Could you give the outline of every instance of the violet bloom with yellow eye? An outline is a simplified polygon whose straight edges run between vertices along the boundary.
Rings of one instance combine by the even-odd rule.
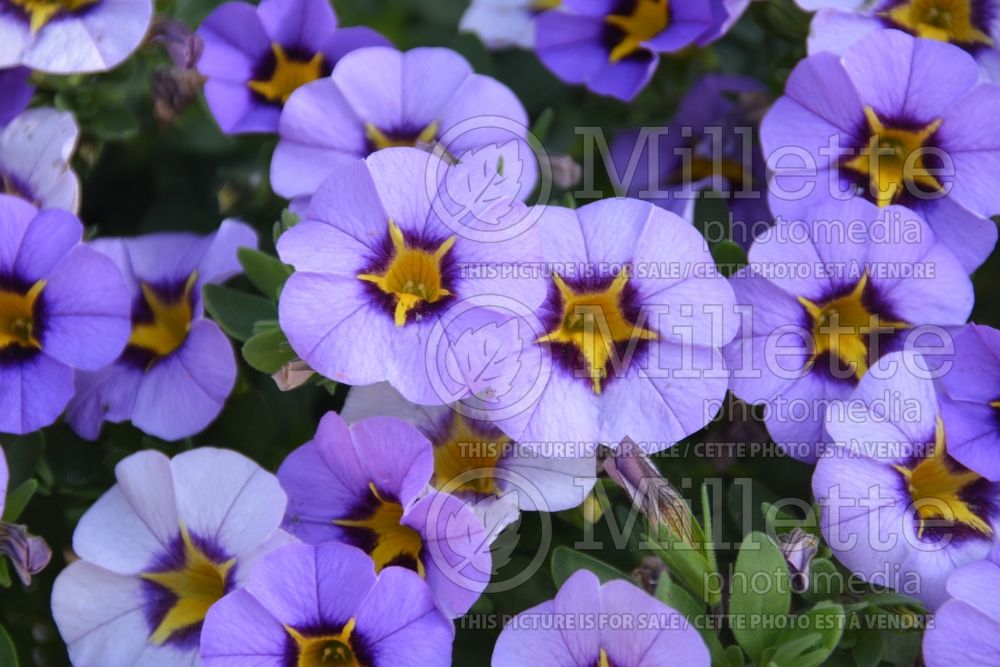
[[[236,250],[241,247],[256,247],[256,233],[242,222],[227,220],[212,235],[202,236],[186,233],[162,233],[133,238],[98,239],[90,245],[115,263],[125,277],[131,297],[131,333],[124,353],[110,365],[76,375],[76,394],[68,406],[66,420],[80,436],[96,440],[104,421],[116,422],[130,421],[144,432],[171,441],[200,432],[219,414],[236,381],[236,361],[231,343],[216,323],[204,317],[201,286],[224,281],[240,271]]]
[[[386,45],[389,41],[373,30],[363,27],[339,28],[333,8],[327,0],[264,0],[257,6],[244,2],[226,2],[215,9],[204,21],[197,31],[204,43],[204,51],[198,62],[198,69],[207,79],[204,90],[208,105],[222,130],[228,134],[276,131],[282,107],[297,88],[329,74],[339,59],[352,50],[367,46]]]
[[[56,209],[41,211],[19,198],[0,194],[0,432],[23,434],[48,426],[59,417],[73,394],[73,369],[95,370],[116,359],[128,340],[129,295],[115,264],[82,243],[83,226],[73,214]]]
[[[414,427],[402,420],[386,417],[372,417],[348,426],[340,416],[330,412],[322,418],[314,439],[288,455],[277,474],[290,500],[284,526],[290,533],[311,545],[334,541],[354,545],[373,557],[376,573],[394,565],[414,570],[430,587],[436,604],[447,617],[459,617],[469,609],[489,582],[492,566],[489,543],[490,537],[465,501],[445,493],[428,490],[435,466],[431,443]]]
[[[52,612],[73,664],[107,667],[159,666],[164,667],[199,667],[199,640],[206,614],[216,602],[245,583],[259,558],[273,550],[296,541],[278,528],[287,502],[276,477],[235,451],[203,447],[170,458],[149,449],[122,460],[115,468],[117,483],[82,516],[73,535],[73,549],[80,559],[69,565],[57,578],[52,593]]]

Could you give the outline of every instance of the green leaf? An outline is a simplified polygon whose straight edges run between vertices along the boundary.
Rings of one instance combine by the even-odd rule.
[[[8,493],[5,508],[3,514],[3,521],[10,523],[16,522],[31,499],[37,490],[39,485],[37,481],[33,478],[27,480]]]
[[[822,600],[836,598],[843,593],[846,577],[841,573],[833,562],[826,558],[814,558],[810,564],[810,580],[808,588],[802,595],[806,599],[812,602],[818,602]]]
[[[0,588],[9,588],[12,582],[7,559],[3,557],[0,557]]]
[[[594,573],[602,583],[617,579],[630,580],[627,575],[614,567],[583,553],[574,550],[561,544],[554,549],[551,559],[551,567],[552,577],[557,587],[561,587],[576,571],[583,569]]]
[[[660,526],[655,528],[658,532],[655,538],[643,535],[644,540],[650,543],[652,549],[664,562],[674,577],[686,587],[688,591],[704,600],[706,604],[714,607],[721,601],[718,586],[708,586],[709,582],[716,581],[706,557],[702,552],[688,544],[679,536],[675,535],[667,526]],[[696,524],[692,520],[692,531],[700,534],[700,529],[693,531]],[[695,538],[698,542],[704,542],[704,538],[699,535]]]
[[[98,138],[103,140],[118,141],[124,141],[137,135],[140,128],[135,116],[123,107],[105,107],[98,113],[90,116],[86,124],[86,129]]]
[[[292,268],[275,257],[252,248],[243,247],[238,249],[237,256],[247,278],[266,296],[272,299],[277,299],[285,282],[292,272]]]
[[[277,246],[278,240],[283,233],[300,222],[300,216],[289,209],[284,209],[281,214],[280,219],[274,223],[273,230],[273,242]]]
[[[243,345],[242,352],[244,358],[250,366],[264,373],[271,374],[276,372],[287,363],[297,358],[296,354],[289,344],[283,332],[278,328],[271,329],[255,334]]]
[[[555,114],[553,109],[550,107],[542,111],[537,118],[531,128],[531,132],[538,141],[544,144],[548,137]]]
[[[206,284],[202,291],[205,308],[212,317],[228,335],[240,341],[246,341],[253,336],[255,322],[261,320],[270,320],[277,319],[277,308],[271,300],[218,285]]]
[[[779,550],[764,533],[753,532],[743,540],[738,554],[732,579],[729,604],[730,620],[736,639],[753,661],[759,664],[764,649],[775,644],[781,632],[778,617],[788,615],[791,597],[786,564]]]
[[[857,640],[852,650],[852,655],[857,667],[877,667],[881,660],[883,645],[881,633],[874,631],[862,631],[857,634]]]
[[[729,645],[725,650],[726,664],[730,667],[742,667],[745,663],[745,657],[741,648],[736,645]]]
[[[656,598],[681,614],[692,623],[704,640],[710,652],[712,659],[712,663],[718,667],[727,667],[730,662],[715,631],[710,624],[705,623],[705,604],[699,601],[682,587],[673,582],[666,572],[659,579],[655,593]],[[742,653],[739,663],[742,664]]]
[[[0,665],[7,667],[18,667],[19,663],[15,646],[10,636],[4,627],[0,624]]]
[[[712,254],[723,275],[730,276],[747,264],[748,260],[747,255],[743,248],[736,243],[730,240],[722,240],[715,244],[712,250]]]
[[[837,647],[843,634],[845,623],[843,606],[825,600],[796,618],[789,628],[782,632],[772,658],[768,664],[777,667],[816,667],[824,662]]]

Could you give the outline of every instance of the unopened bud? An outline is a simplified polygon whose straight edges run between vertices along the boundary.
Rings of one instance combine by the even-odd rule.
[[[29,585],[31,581],[31,576],[41,571],[49,563],[52,553],[46,542],[42,538],[29,535],[24,526],[5,523],[0,522],[0,554],[6,555],[10,560],[19,578],[25,586]]]
[[[315,372],[302,360],[296,360],[288,363],[281,367],[272,377],[280,391],[289,391],[297,388],[308,382]]]
[[[779,536],[779,548],[788,566],[791,588],[794,592],[801,593],[808,589],[810,577],[810,564],[817,551],[819,545],[817,537],[799,528],[795,528],[790,532]]]

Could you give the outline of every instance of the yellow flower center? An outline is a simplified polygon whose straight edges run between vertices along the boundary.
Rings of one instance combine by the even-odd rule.
[[[937,420],[934,446],[931,456],[924,459],[911,469],[898,465],[894,466],[908,482],[908,487],[920,524],[917,536],[923,536],[927,521],[936,519],[953,525],[960,524],[967,526],[988,537],[992,536],[992,527],[973,511],[972,506],[961,496],[968,487],[982,479],[979,475],[961,466],[946,456],[945,436],[943,423],[939,416]]]
[[[880,13],[883,17],[919,37],[960,44],[980,44],[992,46],[994,41],[990,36],[977,28],[973,23],[971,0],[909,0],[888,11]]]
[[[629,322],[622,308],[622,295],[628,280],[628,273],[624,268],[606,289],[586,292],[577,292],[566,284],[559,274],[554,274],[553,278],[561,297],[562,305],[562,314],[560,322],[555,330],[539,338],[537,342],[561,343],[574,346],[582,356],[587,366],[587,371],[595,394],[601,394],[601,380],[607,376],[607,366],[618,343],[634,345],[640,340],[652,340],[658,338],[658,333]]]
[[[128,344],[151,352],[157,357],[164,357],[172,353],[183,344],[189,331],[193,316],[192,303],[192,295],[197,279],[197,272],[193,272],[186,282],[181,296],[175,300],[167,300],[161,297],[150,284],[142,283],[141,288],[144,300],[152,315],[152,321],[134,324]]]
[[[868,283],[868,274],[864,274],[850,293],[820,305],[800,296],[799,301],[812,318],[812,329],[813,349],[809,361],[811,366],[821,354],[828,353],[837,358],[846,366],[854,369],[854,376],[859,379],[867,372],[870,343],[879,335],[908,327],[906,323],[880,319],[879,314],[869,312],[864,303],[864,293]]]
[[[36,33],[51,20],[60,13],[71,13],[91,5],[96,4],[99,0],[12,0],[13,3],[25,11],[30,18],[30,25],[32,33]]]
[[[423,547],[422,538],[417,531],[400,523],[404,512],[401,503],[385,499],[378,493],[374,483],[370,483],[369,488],[376,501],[375,508],[368,517],[359,520],[349,519],[334,519],[333,523],[339,526],[364,530],[374,535],[374,547],[370,552],[377,572],[390,565],[413,565],[420,576],[425,576],[425,569],[421,557]]]
[[[601,648],[599,654],[598,664],[597,667],[611,667],[611,665],[607,653],[605,649]]]
[[[879,207],[885,207],[895,202],[905,193],[907,188],[915,184],[920,186],[921,192],[930,193],[941,189],[942,185],[935,176],[928,172],[925,160],[927,153],[925,143],[939,128],[942,121],[938,119],[917,130],[902,129],[885,126],[871,107],[866,107],[864,111],[871,133],[868,146],[861,150],[860,154],[843,164],[846,168],[868,177],[870,190]]]
[[[194,543],[186,527],[181,525],[184,556],[184,562],[178,569],[160,572],[143,573],[142,578],[160,586],[174,595],[176,599],[151,636],[149,642],[161,646],[175,634],[203,622],[210,607],[224,596],[227,576],[235,564],[235,558],[222,563],[217,563],[199,549]]]
[[[531,3],[531,8],[535,11],[539,12],[557,8],[562,4],[562,0],[533,0]]]
[[[605,17],[605,23],[621,30],[623,34],[619,42],[612,50],[609,56],[609,60],[614,63],[630,56],[642,48],[643,43],[651,39],[667,28],[669,21],[669,0],[637,0],[631,15],[609,15]]]
[[[23,294],[19,292],[0,289],[0,350],[14,345],[29,349],[41,349],[41,344],[37,337],[35,329],[35,312],[38,300],[46,284],[46,280],[39,280],[31,286],[27,292]]]
[[[750,175],[738,161],[726,159],[718,160],[697,156],[690,160],[685,160],[680,167],[668,177],[667,182],[671,184],[688,184],[697,182],[707,178],[722,176],[728,180],[733,189],[742,189],[744,182],[750,179]]]
[[[499,495],[500,491],[496,484],[495,471],[498,462],[511,445],[510,438],[498,432],[496,437],[485,436],[460,415],[456,414],[445,440],[434,447],[434,469],[433,484],[438,489],[452,494],[466,492],[484,496]]]
[[[358,659],[352,647],[351,639],[356,623],[356,619],[351,618],[340,632],[332,635],[310,636],[303,635],[290,626],[285,626],[286,631],[296,644],[298,655],[296,667],[365,667]]]
[[[407,315],[410,311],[425,303],[432,304],[452,294],[442,284],[441,262],[455,242],[455,237],[449,237],[433,252],[408,245],[399,227],[390,218],[389,229],[393,250],[393,255],[385,272],[381,274],[366,273],[358,275],[358,279],[375,284],[381,291],[394,297],[396,301],[394,316],[395,325],[401,327],[406,323]]]
[[[431,145],[437,136],[439,129],[439,123],[435,120],[414,137],[408,136],[399,137],[388,134],[371,123],[365,123],[365,131],[366,137],[374,146],[376,150],[398,147],[417,147]]]
[[[310,60],[302,60],[289,56],[281,45],[275,42],[271,46],[275,59],[275,66],[270,78],[266,80],[250,80],[247,85],[250,89],[271,102],[285,103],[293,92],[301,86],[320,78],[323,74],[324,58],[323,54],[319,52],[315,53]]]

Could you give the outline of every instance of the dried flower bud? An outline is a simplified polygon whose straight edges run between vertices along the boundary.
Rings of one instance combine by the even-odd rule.
[[[177,68],[185,69],[193,69],[197,64],[204,50],[204,44],[201,38],[183,23],[162,17],[158,17],[154,22],[151,31],[152,39],[162,44]]]

